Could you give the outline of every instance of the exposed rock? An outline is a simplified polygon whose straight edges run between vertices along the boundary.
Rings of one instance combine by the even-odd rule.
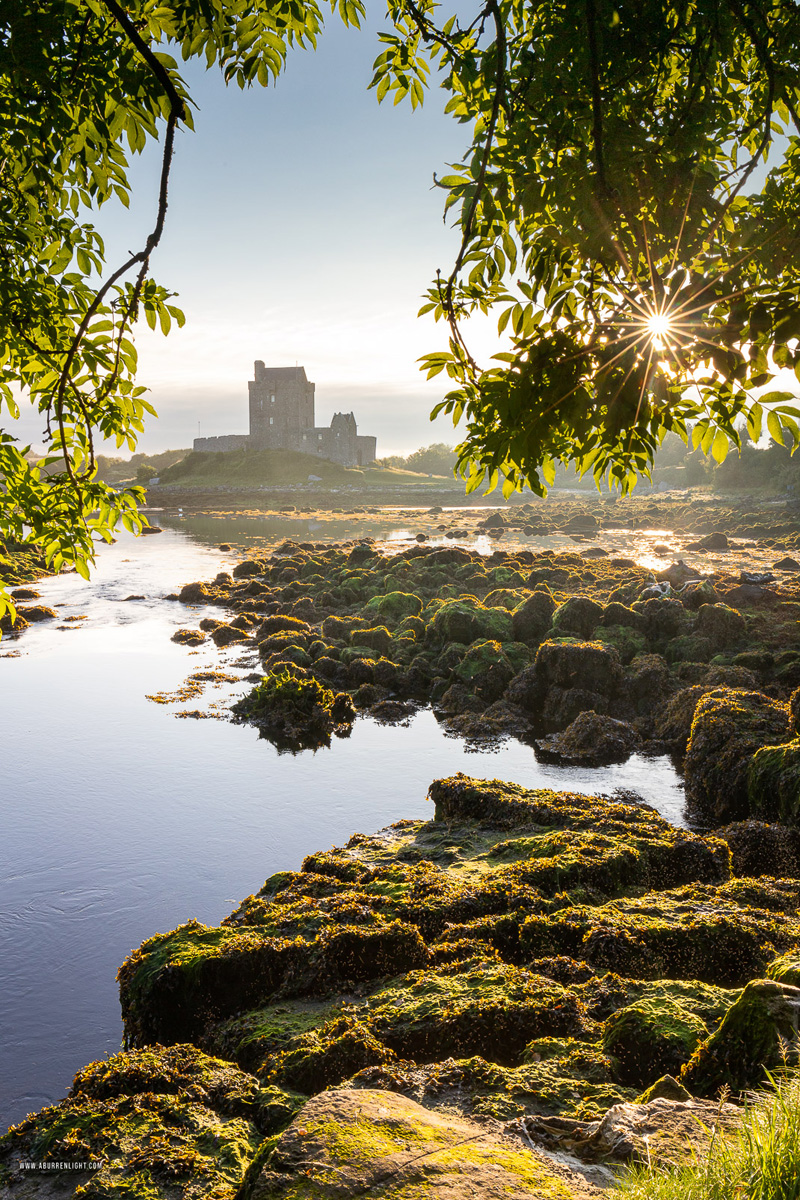
[[[736,1092],[760,1086],[764,1082],[766,1069],[797,1058],[798,1018],[800,1014],[800,988],[768,979],[757,979],[748,983],[741,995],[724,1017],[718,1029],[699,1045],[692,1058],[681,1072],[681,1081],[693,1094],[711,1097],[716,1096],[721,1087],[726,1086]]]
[[[703,812],[713,815],[719,822],[748,816],[748,767],[753,754],[763,746],[788,740],[791,734],[787,707],[758,692],[721,688],[709,692],[701,698],[696,708],[686,755],[685,770],[687,798]]]
[[[204,643],[206,634],[200,629],[178,629],[170,636],[172,641],[182,645],[195,645]]]
[[[641,738],[634,728],[627,723],[592,711],[584,711],[563,731],[537,743],[538,748],[548,756],[562,761],[588,765],[600,765],[606,763],[625,761],[635,749],[641,745]]]
[[[703,1021],[673,997],[648,997],[618,1010],[609,1017],[605,1024],[602,1043],[604,1048],[615,1060],[617,1077],[626,1085],[645,1088],[663,1074],[676,1074],[689,1059],[696,1048],[709,1032]]]
[[[469,1196],[479,1200],[536,1200],[547,1195],[548,1200],[574,1200],[600,1194],[578,1174],[554,1164],[519,1139],[503,1135],[500,1129],[441,1112],[432,1112],[406,1097],[382,1090],[330,1090],[310,1099],[274,1145],[253,1185],[249,1200],[273,1200],[277,1195],[292,1200],[312,1194],[321,1200],[360,1196],[455,1200]]]
[[[732,858],[731,868],[734,875],[748,877],[771,876],[781,878],[800,878],[800,830],[749,819],[715,830],[715,836],[723,840],[730,847]]]
[[[689,1099],[683,1101],[657,1097],[645,1104],[622,1104],[612,1107],[600,1121],[587,1122],[555,1117],[527,1117],[521,1122],[530,1137],[546,1146],[574,1154],[584,1160],[607,1161],[632,1159],[666,1165],[691,1162],[707,1148],[713,1130],[720,1127],[735,1130],[741,1121],[741,1109],[731,1104]]]

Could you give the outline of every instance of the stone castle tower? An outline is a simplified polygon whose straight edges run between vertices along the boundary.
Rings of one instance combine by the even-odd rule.
[[[212,452],[227,451],[248,447],[255,450],[274,449],[302,451],[348,466],[364,466],[376,461],[376,438],[358,434],[354,413],[335,413],[329,427],[315,427],[315,384],[307,379],[304,367],[269,368],[259,359],[254,365],[254,379],[248,382],[249,400],[249,434],[195,439],[193,447],[195,451]]]

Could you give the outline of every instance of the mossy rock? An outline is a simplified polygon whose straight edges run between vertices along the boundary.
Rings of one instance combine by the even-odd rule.
[[[698,610],[696,626],[697,634],[708,639],[715,651],[726,649],[742,642],[746,635],[747,629],[744,617],[735,609],[723,604],[713,603],[702,605]]]
[[[366,646],[382,656],[387,656],[393,643],[392,634],[384,624],[370,628],[359,628],[354,630],[351,635],[351,641],[356,646]]]
[[[308,1102],[277,1142],[248,1189],[247,1200],[269,1200],[278,1195],[284,1200],[331,1200],[344,1196],[389,1194],[395,1200],[459,1200],[467,1194],[475,1200],[494,1200],[501,1196],[535,1196],[544,1200],[574,1200],[579,1178],[563,1167],[556,1168],[534,1154],[521,1141],[504,1138],[491,1128],[448,1113],[431,1111],[407,1097],[389,1091],[365,1088],[356,1090],[330,1090]]]
[[[530,646],[537,646],[550,628],[556,604],[548,590],[536,590],[515,607],[512,613],[513,635],[515,640]]]
[[[454,669],[454,675],[468,687],[474,689],[481,698],[489,702],[497,699],[502,695],[515,673],[512,665],[498,641],[477,641],[472,644]]]
[[[754,817],[793,826],[800,824],[800,739],[796,738],[787,744],[776,746],[765,746],[755,752],[749,764],[747,778],[749,808]]]
[[[691,1059],[681,1071],[680,1080],[695,1096],[715,1097],[723,1086],[736,1092],[761,1086],[765,1080],[765,1072],[780,1065],[784,1061],[795,1062],[797,1058],[797,1034],[800,1009],[800,988],[770,979],[755,979],[747,985],[739,998],[725,1016],[718,1029],[699,1045]]]
[[[518,589],[500,588],[491,591],[486,595],[483,602],[486,607],[497,607],[502,608],[512,613],[525,600],[529,593]]]
[[[679,636],[689,624],[689,615],[679,600],[665,597],[659,598],[654,597],[647,600],[635,602],[635,608],[643,617],[645,634],[650,641],[662,642]]]
[[[617,652],[612,648],[598,641],[549,640],[540,645],[533,666],[534,676],[544,690],[554,687],[565,689],[577,688],[607,696],[613,695],[618,689],[622,679],[621,664]]]
[[[427,955],[418,929],[400,921],[378,921],[370,926],[333,924],[307,939],[274,936],[261,925],[212,928],[193,921],[170,933],[151,938],[123,963],[119,973],[121,1005],[128,1043],[141,1046],[157,1042],[167,1045],[197,1037],[209,1020],[221,1020],[235,1011],[252,1008],[279,992],[316,994],[344,981],[366,981],[421,965]]]
[[[694,633],[681,635],[670,640],[664,648],[665,657],[669,663],[688,662],[708,663],[713,655],[713,642],[707,637]]]
[[[747,816],[749,811],[748,774],[751,757],[761,747],[789,740],[791,733],[789,713],[785,706],[758,692],[721,688],[712,691],[701,698],[696,709],[687,750],[685,769],[687,797],[701,812],[711,815],[720,822]]]
[[[643,614],[617,601],[612,601],[605,606],[602,613],[601,624],[606,627],[613,627],[620,626],[631,629],[635,632],[644,635],[646,626],[646,621]]]
[[[419,615],[423,607],[423,602],[417,595],[403,591],[388,591],[385,595],[372,597],[364,606],[363,615],[368,622],[383,623],[396,626],[406,617]]]
[[[671,997],[643,998],[617,1011],[606,1021],[602,1041],[603,1049],[615,1059],[617,1077],[623,1084],[633,1087],[646,1088],[660,1076],[667,1074],[676,1074],[689,1059],[699,1043],[708,1035],[708,1029],[699,1018]]]
[[[28,1187],[36,1181],[35,1194],[67,1194],[64,1183],[89,1197],[115,1197],[148,1200],[172,1200],[176,1196],[234,1198],[267,1132],[287,1125],[303,1098],[283,1094],[284,1106],[277,1103],[278,1091],[266,1094],[254,1078],[221,1061],[205,1056],[192,1045],[115,1055],[111,1059],[89,1065],[78,1074],[67,1099],[25,1119],[0,1140],[0,1172],[5,1167],[16,1176],[19,1159],[33,1159],[42,1162],[102,1162],[100,1171],[70,1170],[67,1179],[56,1170],[29,1179]]]
[[[571,596],[555,609],[553,616],[553,627],[560,633],[574,634],[584,639],[590,639],[603,614],[603,606],[587,597],[579,596]]]
[[[761,974],[770,960],[791,946],[800,935],[800,924],[795,917],[741,904],[726,895],[724,887],[692,886],[649,894],[636,899],[618,899],[602,906],[574,906],[562,913],[530,915],[519,930],[520,950],[533,959],[552,953],[583,959],[594,967],[636,979],[696,980],[725,987],[736,987]]]
[[[478,640],[484,640],[504,642],[513,640],[512,617],[503,609],[487,608],[476,601],[459,599],[446,602],[437,609],[430,624],[429,629],[434,638],[450,643],[454,642],[469,645]]]
[[[622,663],[627,665],[637,656],[643,654],[648,646],[643,634],[628,626],[619,624],[599,627],[595,633],[596,640],[610,646],[616,650]]]
[[[596,765],[624,761],[641,745],[641,738],[635,729],[627,723],[592,711],[580,713],[563,733],[556,734],[537,744],[540,752],[561,761],[587,765]]]
[[[262,733],[280,748],[298,749],[307,746],[314,747],[328,743],[335,726],[352,722],[356,710],[346,693],[335,694],[301,668],[310,664],[310,658],[298,647],[292,657],[307,660],[298,664],[299,670],[294,667],[285,650],[268,659],[270,670],[248,695],[234,705],[232,710],[236,719],[257,725]]]
[[[701,698],[714,689],[698,684],[691,687],[683,688],[667,700],[656,712],[654,723],[654,733],[658,739],[668,742],[674,742],[681,750],[685,750],[690,736],[696,710]]]
[[[800,829],[750,819],[740,822],[736,822],[715,831],[715,835],[726,842],[731,849],[732,859],[732,874],[739,876],[753,876],[766,875],[781,878],[800,878]]]
[[[773,960],[769,965],[765,973],[767,978],[796,987],[800,989],[800,949],[793,949]]]

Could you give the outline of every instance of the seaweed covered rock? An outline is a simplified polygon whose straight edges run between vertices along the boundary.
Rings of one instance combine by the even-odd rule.
[[[737,610],[720,603],[703,604],[697,612],[696,630],[697,634],[708,639],[715,652],[734,646],[745,638],[747,628],[745,620]]]
[[[476,601],[465,599],[445,601],[436,611],[430,624],[430,632],[434,638],[449,643],[460,643],[468,645],[479,639],[503,642],[511,641],[513,636],[512,616],[504,609],[488,608]]]
[[[263,734],[281,748],[293,749],[327,744],[336,727],[349,724],[355,716],[355,708],[347,693],[335,694],[323,686],[314,677],[300,673],[287,664],[282,665],[270,673],[233,707],[235,718],[257,725]]]
[[[519,931],[520,951],[533,960],[550,953],[586,960],[591,966],[634,979],[655,980],[696,980],[725,987],[737,987],[762,974],[768,962],[792,945],[800,935],[800,922],[794,917],[730,897],[725,887],[690,885],[670,891],[652,892],[638,898],[620,898],[604,905],[572,906],[560,912],[534,914],[526,918]]]
[[[551,627],[553,614],[556,605],[549,591],[537,590],[516,606],[512,613],[512,627],[514,640],[536,647]]]
[[[592,711],[584,711],[565,730],[538,743],[538,749],[548,757],[561,761],[587,765],[596,765],[625,761],[641,743],[641,737],[630,724]]]
[[[178,1196],[233,1198],[266,1135],[287,1125],[304,1098],[262,1088],[258,1081],[226,1062],[211,1058],[190,1045],[118,1054],[82,1069],[66,1099],[25,1119],[0,1140],[0,1170],[13,1180],[11,1194],[20,1197],[75,1194],[97,1197],[120,1196],[167,1200]],[[57,1170],[20,1177],[16,1166],[20,1159],[72,1164],[67,1178]],[[91,1163],[101,1163],[100,1170],[90,1169]]]
[[[603,616],[603,606],[587,597],[577,596],[571,596],[554,610],[552,621],[554,628],[561,634],[573,634],[585,639],[589,639]]]
[[[763,746],[787,741],[791,735],[789,712],[785,706],[758,692],[722,688],[711,691],[701,698],[696,708],[686,755],[685,771],[687,798],[701,811],[721,821],[748,816],[748,768],[753,754]]]
[[[473,688],[478,695],[488,703],[500,699],[514,675],[514,669],[501,644],[496,641],[476,641],[471,645],[454,670],[456,677],[468,687]]]
[[[644,997],[617,1011],[606,1020],[602,1042],[603,1048],[614,1058],[617,1077],[626,1085],[646,1088],[663,1074],[676,1074],[689,1059],[699,1043],[707,1036],[708,1030],[702,1020],[674,998],[668,996]]]
[[[746,986],[740,997],[727,1013],[716,1031],[699,1045],[691,1059],[681,1071],[680,1081],[695,1095],[713,1097],[725,1086],[736,1092],[760,1086],[764,1082],[766,1069],[780,1065],[782,1061],[794,1062],[797,1056],[798,1019],[800,1015],[800,988],[769,979],[755,979]]]
[[[800,878],[800,829],[749,819],[741,822],[736,822],[715,831],[715,836],[727,843],[731,851],[731,869],[734,876],[774,876],[780,878]]]
[[[757,750],[749,763],[747,781],[749,808],[754,817],[794,826],[800,824],[800,739],[796,738],[784,745],[765,746]]]
[[[297,1200],[312,1196],[317,1200],[364,1195],[462,1200],[466,1195],[481,1200],[546,1196],[548,1200],[577,1200],[589,1191],[581,1177],[533,1152],[525,1142],[450,1113],[430,1111],[409,1098],[383,1089],[331,1090],[310,1100],[253,1171],[248,1200]]]

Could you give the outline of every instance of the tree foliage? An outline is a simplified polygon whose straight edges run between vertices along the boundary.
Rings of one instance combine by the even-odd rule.
[[[147,415],[155,413],[135,379],[137,360],[131,329],[140,316],[164,333],[184,319],[167,289],[150,276],[151,257],[161,238],[166,220],[169,174],[176,128],[192,126],[191,103],[173,55],[220,67],[227,82],[268,84],[280,73],[291,45],[314,45],[324,19],[318,0],[101,0],[11,0],[0,5],[0,408],[16,418],[21,398],[34,404],[42,416],[47,455],[33,463],[9,432],[0,431],[0,540],[40,546],[53,569],[70,562],[86,576],[97,536],[109,539],[117,523],[134,530],[142,524],[136,508],[144,493],[135,487],[116,490],[98,477],[95,443],[101,437],[133,451]],[[152,229],[143,247],[105,275],[104,245],[90,219],[94,211],[111,200],[129,205],[129,160],[157,139],[164,155]],[[345,22],[358,23],[363,12],[360,0],[338,0],[338,13]],[[0,613],[9,603],[0,586]]]
[[[463,161],[437,182],[464,236],[453,272],[435,282],[425,308],[450,324],[450,348],[424,358],[429,377],[446,370],[455,385],[437,409],[467,422],[458,463],[470,489],[503,479],[506,493],[526,483],[543,493],[560,459],[628,489],[650,465],[664,434],[674,430],[720,462],[746,429],[755,440],[764,431],[781,444],[800,441],[793,391],[767,390],[779,369],[800,373],[800,137],[800,6],[778,0],[486,0],[467,21],[462,9],[442,20],[434,0],[389,0],[393,25],[372,81],[379,95],[418,102],[434,68],[442,72],[450,113],[473,126],[473,142]],[[494,312],[510,344],[482,369],[472,357],[462,321],[474,312]]]
[[[425,357],[428,375],[446,372],[454,385],[438,408],[467,423],[457,462],[471,490],[485,483],[545,490],[560,459],[629,488],[671,430],[721,461],[746,430],[794,447],[800,439],[799,417],[790,392],[764,391],[782,368],[800,374],[800,220],[800,7],[784,0],[479,0],[473,17],[447,12],[433,0],[386,0],[389,24],[372,81],[379,98],[419,104],[434,77],[445,90],[448,111],[474,134],[468,155],[437,182],[464,238],[451,274],[436,279],[425,308],[449,325],[449,349]],[[164,232],[174,132],[193,123],[177,60],[201,59],[241,87],[275,80],[292,45],[314,46],[324,23],[320,0],[10,0],[0,6],[0,406],[15,416],[22,395],[42,413],[48,454],[36,463],[0,428],[0,539],[39,546],[54,567],[70,562],[86,574],[97,536],[109,538],[117,522],[136,529],[138,488],[114,489],[97,474],[96,438],[133,450],[150,408],[137,375],[132,329],[140,315],[164,332],[183,319],[168,290],[150,276],[151,257]],[[89,218],[103,203],[129,203],[128,161],[157,138],[164,156],[151,233],[139,250],[107,272],[102,241]],[[508,346],[481,368],[470,352],[463,319],[493,311]],[[329,0],[339,19],[358,26],[362,0]]]

